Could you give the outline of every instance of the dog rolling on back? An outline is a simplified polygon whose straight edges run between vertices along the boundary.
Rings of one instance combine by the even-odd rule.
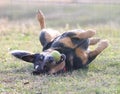
[[[63,72],[68,71],[75,70],[86,66],[94,60],[104,49],[108,47],[108,41],[106,40],[102,40],[98,38],[92,38],[96,33],[96,31],[91,29],[89,30],[79,30],[79,29],[67,31],[61,34],[57,31],[56,30],[46,29],[45,22],[45,18],[42,12],[40,10],[37,15],[38,20],[41,28],[40,37],[39,35],[40,42],[43,47],[43,51],[40,53],[36,53],[36,54],[24,51],[11,51],[12,55],[18,58],[27,62],[30,62],[34,64],[34,67],[35,71],[33,71],[33,74],[47,73],[50,74],[57,73],[61,71]],[[53,57],[51,53],[54,51],[58,51],[56,52],[60,53],[60,59],[57,61],[55,61],[55,57]],[[97,44],[97,46],[94,50],[90,51],[89,48],[90,45],[94,45]]]

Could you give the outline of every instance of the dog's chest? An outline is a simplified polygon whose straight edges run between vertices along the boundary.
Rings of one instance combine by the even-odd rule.
[[[67,37],[63,37],[59,36],[59,37],[55,39],[51,46],[51,47],[58,48],[62,48],[62,49],[67,47],[68,48],[74,48],[75,46],[76,45],[72,42],[71,38]]]
[[[87,50],[89,44],[89,40],[87,39],[71,38],[67,36],[60,36],[58,37],[52,42],[51,47],[54,48],[59,49],[63,49],[66,50],[64,49],[68,50],[69,48],[71,50],[72,49],[81,48],[85,50]],[[67,48],[68,49],[66,49],[66,48]]]
[[[60,36],[55,39],[54,40],[52,43],[50,48],[53,48],[57,50],[61,53],[65,54],[67,59],[66,60],[66,65],[69,69],[69,66],[71,66],[75,69],[82,67],[82,65],[84,61],[85,60],[86,60],[85,50],[87,50],[89,42],[89,41],[90,40],[86,39],[73,38],[66,36]]]

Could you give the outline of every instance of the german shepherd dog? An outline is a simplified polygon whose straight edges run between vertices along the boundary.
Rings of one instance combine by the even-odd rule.
[[[79,29],[67,31],[61,34],[58,31],[47,29],[46,30],[45,19],[44,15],[40,10],[37,14],[37,18],[39,22],[41,29],[39,38],[40,42],[43,47],[43,49],[41,53],[32,53],[25,51],[16,50],[11,52],[12,55],[24,61],[33,63],[34,65],[34,69],[33,74],[39,74],[43,73],[50,74],[58,73],[62,71],[63,72],[74,70],[85,67],[93,61],[104,49],[108,47],[108,41],[106,40],[102,40],[98,38],[92,38],[96,33],[96,31],[94,30],[81,30]],[[60,60],[56,62],[51,54],[54,51],[58,51],[60,54]],[[90,45],[95,45],[96,43],[97,45],[96,49],[90,51],[89,48]]]

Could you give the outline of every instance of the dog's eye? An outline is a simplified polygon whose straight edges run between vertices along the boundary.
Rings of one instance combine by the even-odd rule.
[[[39,59],[41,60],[39,61],[43,61],[44,59],[44,55],[40,55]]]

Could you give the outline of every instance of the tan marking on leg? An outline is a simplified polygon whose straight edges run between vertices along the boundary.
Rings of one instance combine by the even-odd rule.
[[[89,55],[90,57],[95,56],[101,53],[104,49],[108,47],[108,40],[101,40],[98,45],[96,49],[92,51],[89,52]]]
[[[87,53],[81,49],[79,48],[78,47],[75,51],[75,52],[78,58],[79,57],[82,61],[83,66],[85,63],[86,65],[86,63],[88,59]]]
[[[43,30],[46,34],[45,33],[46,37],[45,38],[49,39],[50,36],[50,40],[48,41],[51,41],[56,38],[56,37],[60,35],[60,32],[56,30],[50,29],[42,29],[42,32]]]
[[[38,20],[41,28],[42,29],[46,27],[45,24],[45,17],[43,13],[41,12],[43,11],[38,10],[37,17]]]
[[[91,38],[89,39],[90,43],[89,45],[93,45],[97,44],[100,40],[100,38]]]
[[[52,38],[50,35],[51,34],[45,33],[45,38],[47,42],[51,42]]]
[[[94,30],[85,30],[87,31],[80,30],[76,30],[78,31],[73,31],[76,35],[72,37],[74,38],[75,37],[83,39],[88,38],[90,38],[96,34],[96,31]]]
[[[100,54],[104,49],[108,47],[109,43],[108,44],[108,40],[101,40],[99,43],[97,48],[96,49]]]
[[[75,45],[74,45],[69,37],[66,37],[62,39],[61,38],[59,42],[62,43],[67,47],[71,48],[75,48],[77,46]]]
[[[89,54],[89,57],[97,56],[98,55],[98,51],[96,50],[92,50],[94,51],[91,51],[87,54]]]

